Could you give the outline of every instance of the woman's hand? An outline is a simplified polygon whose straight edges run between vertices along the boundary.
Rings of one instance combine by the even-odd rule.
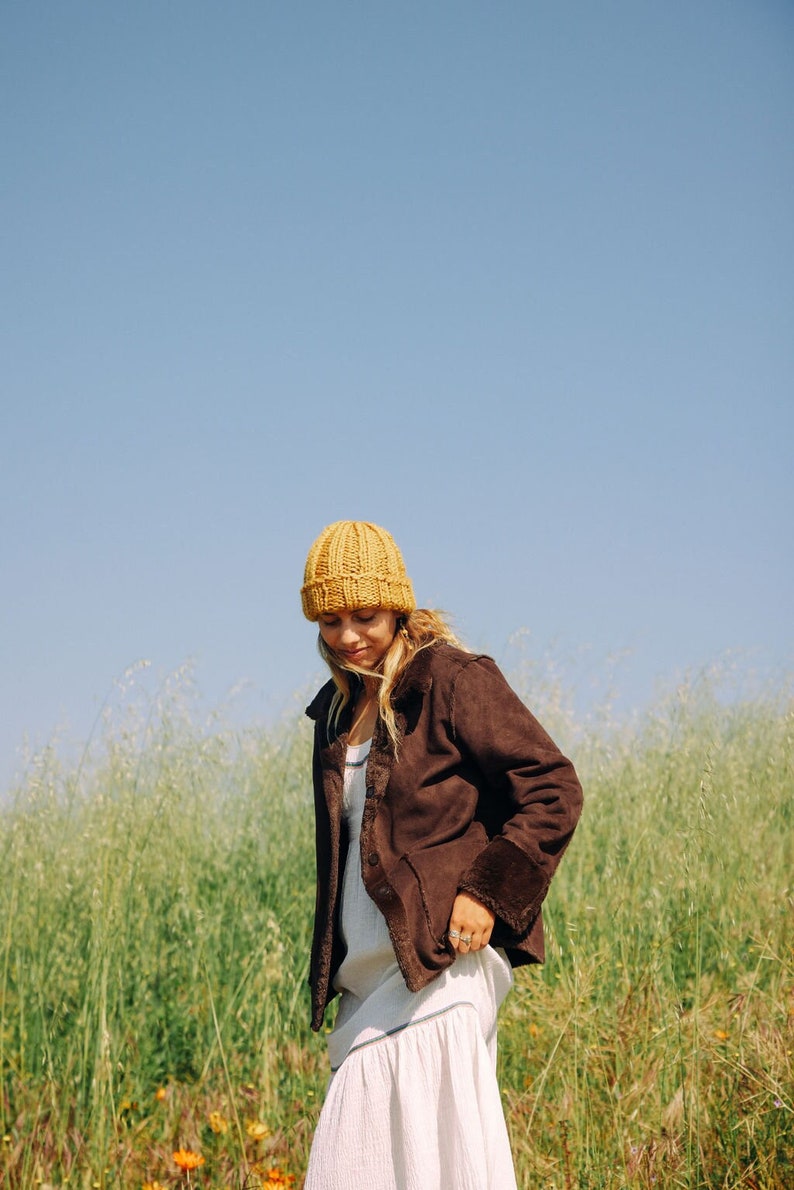
[[[464,954],[480,950],[488,945],[496,916],[481,902],[465,893],[459,893],[456,897],[449,922],[448,937],[454,950]]]

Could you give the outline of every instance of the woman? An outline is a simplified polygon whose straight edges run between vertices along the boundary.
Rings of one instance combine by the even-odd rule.
[[[463,651],[438,613],[418,609],[400,551],[387,531],[368,522],[340,521],[325,528],[309,551],[301,593],[304,615],[319,625],[319,648],[333,675],[306,711],[315,722],[313,773],[316,817],[317,897],[310,975],[314,1030],[320,1030],[329,1001],[342,994],[329,1045],[332,1076],[312,1147],[305,1190],[510,1190],[516,1183],[495,1073],[497,1010],[511,983],[511,966],[543,961],[541,903],[581,811],[581,790],[574,770],[488,658]]]

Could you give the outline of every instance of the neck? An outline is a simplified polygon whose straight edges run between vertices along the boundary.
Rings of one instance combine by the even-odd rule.
[[[377,679],[369,677],[362,677],[360,687],[356,697],[358,701],[369,701],[377,697],[379,683]]]
[[[362,743],[371,737],[378,717],[377,688],[377,683],[368,683],[364,680],[356,698],[352,713],[349,737],[349,742],[354,745]]]

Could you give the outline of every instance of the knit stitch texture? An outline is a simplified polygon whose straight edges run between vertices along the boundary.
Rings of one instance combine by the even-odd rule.
[[[316,621],[321,614],[349,609],[380,608],[410,613],[416,606],[412,584],[407,574],[402,556],[392,536],[384,529],[372,523],[359,521],[338,521],[325,528],[311,547],[307,559],[301,596],[304,615],[311,621]]]

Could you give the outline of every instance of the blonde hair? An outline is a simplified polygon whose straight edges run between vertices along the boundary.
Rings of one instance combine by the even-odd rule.
[[[440,611],[428,609],[417,609],[398,617],[397,628],[392,642],[383,657],[377,670],[369,671],[348,664],[343,666],[334,652],[326,644],[321,635],[317,638],[319,652],[329,666],[336,689],[330,706],[329,727],[336,731],[341,713],[351,698],[351,673],[378,680],[377,694],[379,715],[383,720],[396,754],[398,744],[397,731],[391,696],[399,680],[418,652],[441,641],[463,647]]]

